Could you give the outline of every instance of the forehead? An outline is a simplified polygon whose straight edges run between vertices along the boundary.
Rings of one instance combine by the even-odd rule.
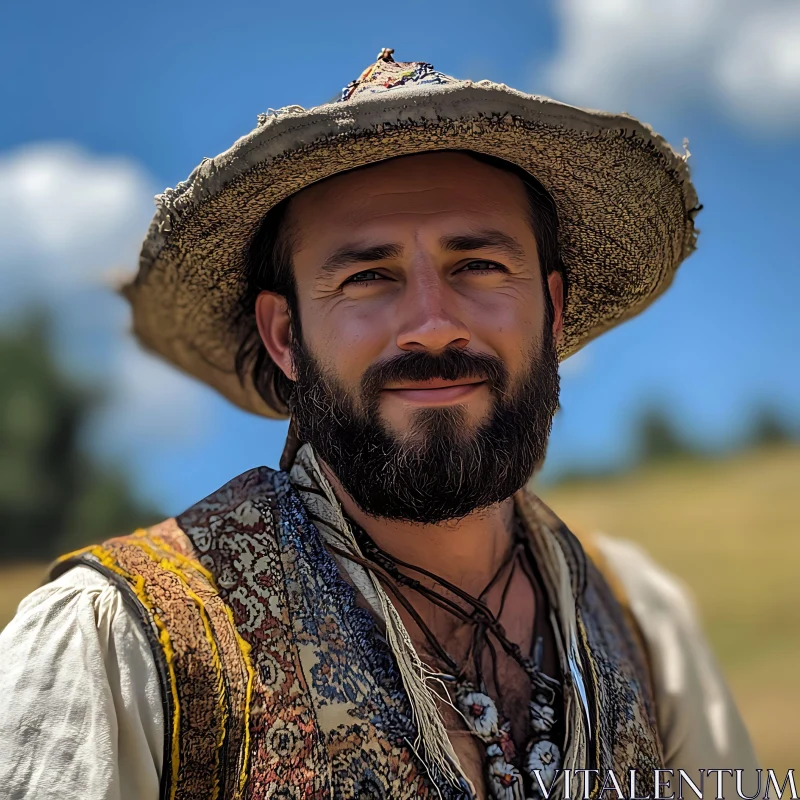
[[[307,188],[293,198],[289,207],[289,220],[303,241],[313,231],[314,239],[326,233],[347,235],[362,229],[401,226],[412,227],[462,221],[468,224],[491,222],[494,227],[503,222],[512,225],[516,222],[526,223],[529,218],[529,205],[524,185],[517,176],[475,159],[464,153],[442,152],[401,157],[341,174]]]

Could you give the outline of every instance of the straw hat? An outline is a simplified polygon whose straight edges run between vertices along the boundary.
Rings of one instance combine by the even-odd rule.
[[[232,324],[245,286],[243,269],[249,243],[263,216],[284,198],[337,173],[402,155],[456,149],[481,152],[510,161],[534,175],[555,199],[559,218],[559,245],[569,284],[559,356],[562,360],[602,333],[641,312],[669,286],[681,261],[695,249],[697,200],[684,155],[677,154],[659,134],[630,116],[581,109],[486,81],[462,81],[443,74],[425,62],[394,62],[391,49],[386,51],[333,101],[307,110],[295,105],[259,115],[257,127],[216,158],[203,160],[186,181],[156,197],[157,210],[142,248],[138,276],[122,290],[132,305],[134,332],[145,347],[215,388],[241,408],[271,417],[286,417],[286,409],[267,406],[248,378],[242,386],[233,366],[238,347],[255,325],[254,317],[237,327]]]

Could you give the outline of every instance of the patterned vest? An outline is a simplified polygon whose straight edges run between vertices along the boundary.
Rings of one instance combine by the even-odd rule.
[[[356,593],[325,546],[287,472],[259,468],[243,474],[178,517],[146,530],[65,556],[52,568],[51,579],[81,563],[102,573],[118,586],[149,640],[160,677],[166,734],[160,798],[186,800],[225,798],[468,798],[468,787],[454,788],[426,763],[424,746],[414,747],[416,732],[409,704],[393,655],[371,615],[356,603]],[[527,489],[514,498],[527,526],[546,525],[554,533],[569,570],[578,619],[578,658],[585,676],[589,735],[585,766],[626,776],[629,769],[641,770],[640,795],[654,792],[646,781],[663,762],[646,657],[632,620],[593,561],[563,524]]]

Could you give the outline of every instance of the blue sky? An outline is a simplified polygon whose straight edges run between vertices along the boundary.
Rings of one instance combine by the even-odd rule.
[[[88,432],[87,446],[128,465],[142,493],[174,513],[252,465],[277,463],[286,426],[245,415],[199,386],[139,354],[125,334],[125,305],[107,290],[106,274],[131,269],[152,211],[152,194],[185,178],[202,157],[217,155],[254,126],[258,112],[290,104],[315,105],[332,97],[388,45],[400,60],[426,60],[456,77],[487,78],[578,104],[637,114],[679,147],[687,136],[695,182],[702,203],[700,249],[681,268],[672,289],[642,316],[603,337],[563,366],[562,411],[555,422],[549,469],[624,457],[633,420],[645,403],[661,402],[686,432],[712,446],[739,436],[754,406],[768,402],[793,421],[800,419],[800,314],[800,260],[795,239],[800,213],[800,6],[793,0],[718,3],[714,0],[510,2],[499,3],[444,2],[379,5],[320,3],[19,3],[6,10],[0,34],[1,106],[0,164],[0,314],[8,323],[34,300],[52,309],[58,322],[56,343],[66,368],[110,381],[115,393],[108,413]]]

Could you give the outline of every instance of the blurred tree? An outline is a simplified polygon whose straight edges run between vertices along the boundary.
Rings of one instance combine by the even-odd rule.
[[[639,463],[644,463],[693,456],[697,454],[695,449],[679,432],[665,410],[659,407],[652,407],[645,410],[639,418],[635,433],[636,450]]]
[[[85,423],[102,402],[102,395],[69,379],[58,368],[52,356],[47,318],[43,313],[34,313],[13,329],[0,332],[0,517],[0,561],[51,558],[67,550],[148,524],[163,516],[136,501],[122,472],[98,463],[80,449],[80,437]]]
[[[747,441],[748,446],[754,447],[784,444],[796,441],[798,437],[798,433],[790,427],[788,423],[780,416],[774,408],[766,405],[759,408],[754,412]]]

